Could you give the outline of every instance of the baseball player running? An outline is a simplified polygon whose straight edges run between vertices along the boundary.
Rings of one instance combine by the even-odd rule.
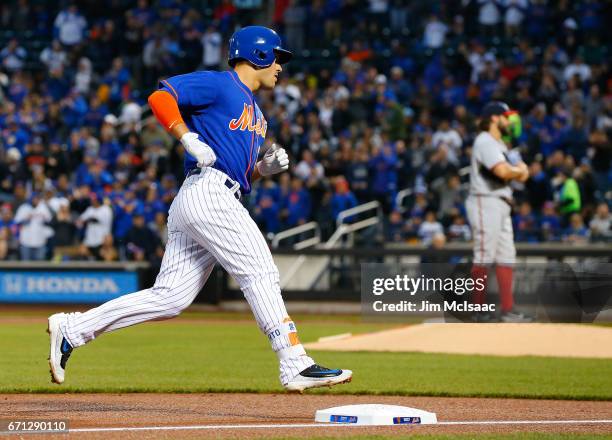
[[[511,215],[512,195],[511,180],[525,182],[529,176],[527,165],[519,158],[510,153],[501,136],[509,134],[510,124],[508,118],[513,112],[504,102],[491,102],[484,107],[480,124],[481,133],[475,138],[471,160],[469,197],[466,202],[467,215],[472,228],[474,252],[472,275],[474,279],[481,279],[485,281],[485,289],[474,291],[474,304],[484,304],[488,266],[495,264],[495,271],[501,299],[501,312],[500,319],[505,322],[519,322],[531,320],[513,309],[512,279],[516,253],[514,245]],[[478,321],[491,320],[490,316],[484,312],[476,315]]]
[[[149,97],[150,106],[159,121],[185,148],[185,180],[169,211],[168,226],[169,237],[160,271],[152,288],[122,296],[83,313],[59,313],[49,317],[50,349],[49,363],[53,382],[60,384],[64,381],[66,363],[73,349],[83,345],[104,333],[147,321],[168,319],[176,316],[190,305],[207,280],[216,262],[220,263],[238,282],[261,330],[268,338],[280,364],[280,381],[287,390],[300,392],[306,389],[349,382],[353,376],[350,370],[330,369],[317,365],[306,353],[298,338],[296,327],[289,317],[280,292],[279,273],[265,240],[247,211],[240,202],[241,195],[251,192],[251,182],[261,177],[286,171],[290,163],[284,149],[274,145],[257,161],[259,150],[265,139],[267,123],[252,93],[260,88],[273,89],[284,65],[293,55],[281,47],[281,39],[273,30],[259,26],[248,26],[236,32],[229,41],[229,72],[201,71],[176,76],[160,82],[159,89]]]

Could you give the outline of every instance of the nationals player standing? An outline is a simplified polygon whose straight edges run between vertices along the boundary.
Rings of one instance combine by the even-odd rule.
[[[473,235],[473,259],[472,278],[486,280],[489,265],[494,265],[501,299],[501,312],[500,319],[505,322],[519,322],[531,320],[524,315],[514,310],[512,286],[513,278],[513,266],[516,254],[513,238],[513,231],[511,215],[512,195],[511,180],[525,182],[529,176],[527,165],[518,157],[513,157],[501,137],[509,134],[510,124],[508,118],[513,112],[504,102],[491,102],[484,107],[480,124],[481,133],[477,136],[474,142],[471,161],[469,196],[466,203],[466,208]],[[482,290],[474,290],[474,304],[484,304],[486,289],[486,282]],[[487,313],[477,313],[476,320],[485,321],[491,319]]]
[[[257,161],[259,150],[265,139],[267,123],[252,93],[260,88],[271,89],[275,86],[283,63],[290,61],[291,53],[281,47],[281,39],[273,30],[259,26],[250,26],[237,31],[229,41],[229,63],[233,70],[224,72],[202,71],[172,77],[160,82],[160,88],[150,96],[149,103],[159,122],[182,143],[186,151],[185,166],[186,178],[169,211],[168,226],[168,240],[160,271],[152,288],[123,296],[83,313],[56,314],[49,317],[50,349],[49,360],[53,382],[62,383],[67,360],[73,348],[83,345],[103,333],[147,321],[173,318],[190,305],[205,283],[217,261],[236,279],[252,310],[259,327],[267,336],[279,360],[281,384],[288,390],[297,391],[351,381],[351,370],[330,369],[317,365],[307,354],[298,339],[295,325],[288,316],[280,291],[279,275],[266,242],[250,215],[240,202],[241,194],[250,193],[252,180],[288,170],[289,161],[285,150],[274,145]]]

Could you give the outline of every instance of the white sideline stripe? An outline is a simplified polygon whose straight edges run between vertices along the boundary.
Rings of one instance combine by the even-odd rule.
[[[596,424],[603,423],[601,424],[612,423],[612,420],[603,419],[605,420],[536,420],[528,421],[530,420],[516,421],[460,421],[438,422],[437,425],[502,425],[509,424],[513,425],[530,424]]]
[[[84,428],[70,429],[69,433],[78,432],[102,432],[125,431],[164,431],[187,430],[212,430],[235,429],[288,429],[311,428],[340,427],[366,427],[369,425],[341,424],[332,423],[328,424],[320,423],[315,424],[310,423],[308,424],[254,424],[232,425],[198,425],[174,426],[123,427],[103,428]],[[437,425],[518,425],[541,424],[612,424],[612,419],[606,419],[602,420],[551,420],[487,421],[456,421],[438,422]],[[389,426],[434,426],[436,425],[386,425]]]
[[[359,428],[363,428],[376,425],[361,425],[337,423],[311,423],[307,424],[254,424],[232,425],[197,425],[175,426],[155,426],[133,427],[86,428],[69,429],[69,432],[47,431],[0,431],[0,435],[15,434],[23,435],[30,434],[50,433],[54,434],[106,432],[145,431],[168,431],[191,430],[220,430],[243,429],[288,429],[311,428],[350,427]],[[397,427],[449,425],[533,425],[537,424],[541,425],[546,424],[612,424],[612,419],[605,419],[603,420],[548,420],[490,421],[456,421],[438,422],[437,424],[425,425],[378,425],[380,427]]]

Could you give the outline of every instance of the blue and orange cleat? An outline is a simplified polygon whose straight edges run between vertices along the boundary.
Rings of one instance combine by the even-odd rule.
[[[350,382],[352,378],[352,370],[330,369],[313,363],[313,365],[305,369],[285,385],[285,388],[289,391],[302,392],[307,389],[327,386],[329,387],[340,384]]]

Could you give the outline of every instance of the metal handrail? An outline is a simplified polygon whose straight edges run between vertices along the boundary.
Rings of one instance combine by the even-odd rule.
[[[293,247],[296,250],[300,250],[315,246],[321,243],[321,238],[317,236],[307,239],[295,244]]]
[[[285,272],[286,273],[281,274],[281,279],[280,281],[281,289],[285,288],[287,284],[298,271],[305,262],[306,260],[306,255],[301,254]],[[344,235],[348,225],[341,225],[323,245],[322,248],[325,249],[330,249],[334,247],[339,239]],[[323,257],[327,260],[329,260],[329,257]]]
[[[403,200],[413,194],[413,190],[411,188],[408,188],[401,190],[397,193],[395,201],[396,209],[401,213],[405,212],[407,210],[406,209],[403,205]]]
[[[381,215],[381,204],[377,201],[372,201],[361,205],[341,211],[338,215],[336,221],[337,227],[339,227],[343,224],[345,219],[351,216],[374,209],[378,210],[377,211],[377,216]]]
[[[282,231],[274,235],[272,242],[272,247],[276,249],[281,241],[312,230],[314,231],[314,237],[307,239],[295,244],[294,248],[298,249],[298,245],[300,250],[305,248],[303,247],[313,246],[321,242],[321,235],[320,228],[317,222],[313,222],[305,223],[305,224]],[[309,245],[303,245],[304,241],[310,243]]]
[[[336,230],[328,240],[323,246],[324,249],[331,249],[334,247],[341,237],[347,233],[348,225],[341,224]]]
[[[372,201],[340,212],[337,218],[337,228],[332,235],[322,246],[323,249],[334,249],[343,236],[351,234],[357,231],[381,223],[382,209],[379,201]],[[281,289],[286,287],[287,284],[298,271],[306,261],[305,255],[301,254],[285,272],[281,277]],[[376,215],[356,222],[351,224],[343,223],[346,218],[372,209],[376,209]],[[300,230],[296,233],[304,232],[304,228],[297,227],[280,233],[275,236],[273,242],[273,247],[277,247],[280,240],[296,234],[295,232],[289,233],[294,230]],[[293,246],[294,250],[298,249],[303,249],[308,246],[300,247],[302,242]],[[314,243],[313,239],[303,241],[309,243]],[[329,257],[324,258],[329,262]],[[278,239],[280,234],[284,235]],[[318,274],[317,279],[321,276]]]
[[[272,242],[272,247],[276,249],[281,241],[309,231],[314,231],[314,236],[308,239],[303,240],[293,245],[293,249],[300,250],[315,246],[321,242],[321,235],[320,228],[317,222],[311,222],[280,232],[273,237]],[[285,287],[289,280],[295,275],[306,259],[305,255],[299,255],[288,270],[282,275],[280,280],[281,288]]]

